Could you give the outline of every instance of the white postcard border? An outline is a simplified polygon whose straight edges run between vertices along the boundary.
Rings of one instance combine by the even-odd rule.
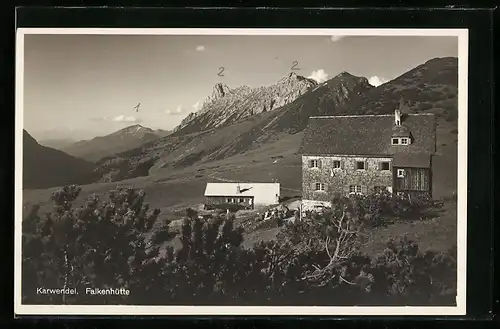
[[[16,315],[179,315],[289,315],[300,316],[317,315],[330,316],[353,315],[391,315],[395,316],[412,315],[466,315],[466,285],[467,225],[467,140],[468,62],[468,29],[254,29],[200,28],[183,29],[179,28],[165,29],[152,28],[148,29],[92,28],[18,28],[16,32],[15,133],[15,228],[15,250],[14,270],[15,280],[14,311]],[[304,35],[349,36],[458,36],[458,61],[459,65],[458,94],[458,166],[457,189],[457,307],[420,307],[402,306],[392,307],[380,306],[366,307],[350,306],[346,307],[328,306],[289,306],[285,307],[271,306],[141,306],[119,305],[22,305],[21,300],[21,267],[22,213],[23,107],[24,36],[28,34],[72,34],[115,35]]]

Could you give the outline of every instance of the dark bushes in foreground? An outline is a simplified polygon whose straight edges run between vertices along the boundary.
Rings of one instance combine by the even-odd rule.
[[[106,201],[92,195],[81,208],[73,208],[72,204],[80,192],[79,186],[69,186],[53,194],[54,212],[41,217],[36,207],[27,215],[23,223],[23,304],[145,304],[234,305],[454,305],[456,292],[456,257],[454,249],[448,253],[422,252],[415,243],[404,238],[388,242],[386,250],[373,259],[358,252],[359,231],[367,221],[367,214],[373,214],[372,203],[355,199],[339,199],[329,212],[310,220],[287,224],[275,241],[256,244],[253,249],[242,249],[243,229],[234,226],[234,215],[224,215],[206,220],[200,219],[194,210],[188,212],[180,233],[181,249],[175,250],[164,245],[176,235],[169,230],[168,222],[159,228],[151,230],[160,211],[149,209],[143,192],[131,189],[120,189],[110,192]],[[131,294],[116,296],[97,296],[86,293],[86,288],[127,288]],[[78,288],[79,295],[41,295],[36,292],[40,288]]]

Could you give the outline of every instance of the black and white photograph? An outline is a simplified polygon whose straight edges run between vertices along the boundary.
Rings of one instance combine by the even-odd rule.
[[[465,29],[86,29],[18,28],[16,75],[15,306],[16,314],[247,315],[465,315],[466,274],[467,80],[468,35]]]

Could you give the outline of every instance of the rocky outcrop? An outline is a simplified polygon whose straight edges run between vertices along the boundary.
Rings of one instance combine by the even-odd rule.
[[[211,129],[234,123],[238,121],[253,115],[274,110],[290,103],[311,89],[318,85],[316,81],[300,76],[295,73],[291,73],[282,78],[275,84],[253,88],[246,86],[242,86],[232,89],[226,85],[219,83],[214,86],[212,94],[204,103],[201,109],[197,112],[189,114],[174,131],[174,135],[180,135],[193,133]]]

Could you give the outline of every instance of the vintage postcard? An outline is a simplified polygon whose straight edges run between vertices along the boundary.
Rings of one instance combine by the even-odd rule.
[[[461,29],[85,29],[18,28],[17,33],[16,93],[15,250],[15,314],[168,315],[464,315],[466,309],[467,105],[468,30]]]

